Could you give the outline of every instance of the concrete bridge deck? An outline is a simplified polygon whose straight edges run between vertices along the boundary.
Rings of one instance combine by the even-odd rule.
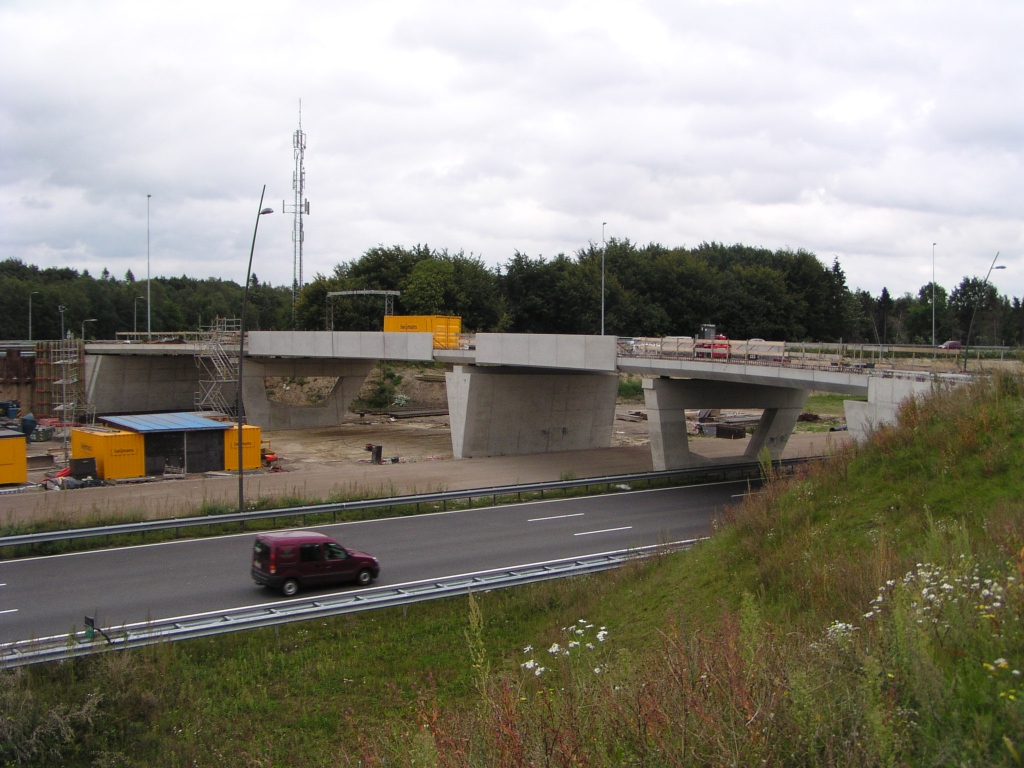
[[[704,461],[688,450],[685,411],[708,408],[763,408],[763,414],[746,451],[750,459],[765,449],[779,459],[810,391],[825,391],[869,398],[867,402],[848,404],[848,420],[856,436],[893,417],[900,400],[931,388],[937,379],[929,374],[840,365],[835,360],[779,357],[753,359],[748,349],[741,358],[705,359],[680,354],[680,345],[622,344],[612,336],[479,333],[459,349],[435,349],[432,333],[256,331],[247,334],[242,386],[246,418],[267,429],[324,426],[339,423],[376,360],[442,362],[454,366],[446,377],[455,458],[601,448],[611,444],[619,372],[643,376],[655,469],[678,468]],[[126,343],[96,342],[87,344],[87,396],[99,414],[192,409],[201,371],[194,360],[202,345],[191,343]],[[282,376],[333,377],[338,381],[323,404],[316,406],[290,406],[268,400],[263,379]]]

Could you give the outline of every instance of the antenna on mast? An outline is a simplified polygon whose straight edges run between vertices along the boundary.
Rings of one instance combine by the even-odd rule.
[[[293,153],[295,164],[293,175],[294,202],[290,207],[282,200],[282,210],[294,216],[292,233],[293,253],[292,316],[293,328],[295,324],[295,305],[304,283],[303,274],[303,247],[304,237],[303,216],[309,215],[309,202],[305,197],[305,184],[304,151],[306,147],[306,135],[301,128],[301,98],[299,104],[299,127],[293,134]]]

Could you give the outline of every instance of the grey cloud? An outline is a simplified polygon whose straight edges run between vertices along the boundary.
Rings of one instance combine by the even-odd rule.
[[[815,249],[827,262],[837,252],[852,284],[901,292],[921,285],[921,260],[937,238],[951,261],[939,274],[950,285],[972,266],[969,254],[1024,247],[1020,215],[1020,11],[1005,2],[964,10],[961,4],[867,3],[656,2],[583,6],[566,3],[305,3],[289,11],[268,3],[145,7],[102,0],[87,7],[53,1],[0,6],[0,166],[0,254],[123,274],[145,267],[145,193],[153,193],[154,271],[240,278],[260,186],[276,209],[291,193],[291,140],[298,97],[303,97],[309,198],[306,273],[322,272],[378,243],[418,242],[481,253],[491,263],[505,262],[516,248],[533,253],[571,252],[600,236],[600,221],[610,221],[609,234],[671,245],[713,240]],[[290,218],[277,215],[261,223],[257,260],[260,277],[284,284],[291,276]],[[1010,269],[999,278],[1024,293],[1024,277]]]

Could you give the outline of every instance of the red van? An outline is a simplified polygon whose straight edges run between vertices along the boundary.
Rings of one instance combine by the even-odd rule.
[[[253,580],[259,585],[279,590],[287,597],[293,596],[302,588],[325,586],[346,581],[353,581],[362,586],[368,585],[377,578],[380,568],[378,560],[367,553],[348,549],[324,534],[307,531],[284,531],[257,535],[254,546],[251,573]]]

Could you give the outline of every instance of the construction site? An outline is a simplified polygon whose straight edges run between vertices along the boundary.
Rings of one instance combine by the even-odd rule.
[[[83,343],[79,338],[0,347],[0,404],[4,439],[0,439],[0,519],[10,523],[57,518],[69,522],[123,516],[179,516],[211,504],[232,505],[237,499],[239,422],[251,421],[247,396],[238,410],[239,359],[248,371],[254,352],[252,339],[241,359],[240,321],[219,318],[201,333],[164,334],[152,342],[130,333],[112,342]],[[348,494],[425,492],[652,470],[651,439],[641,377],[618,371],[612,378],[611,428],[598,444],[549,450],[496,451],[455,460],[448,383],[457,364],[434,359],[381,359],[362,363],[341,407],[328,408],[346,376],[312,375],[277,369],[259,379],[269,407],[330,416],[328,424],[275,428],[248,423],[242,425],[242,466],[247,498],[323,500]],[[712,461],[741,458],[764,409],[753,408],[696,409],[686,410],[686,431],[694,452]],[[161,409],[111,409],[113,395],[126,393],[128,384],[118,383],[119,394],[102,390],[98,370],[112,359],[145,361],[151,377],[162,361],[175,363],[159,376],[174,395]],[[841,447],[847,438],[841,402],[825,396],[811,402],[788,444],[787,456],[821,455]],[[457,318],[388,318],[393,334],[427,336],[431,355],[466,353],[473,339],[458,333]],[[157,405],[161,387],[141,382],[147,394],[135,405]],[[122,356],[103,355],[114,345]]]

